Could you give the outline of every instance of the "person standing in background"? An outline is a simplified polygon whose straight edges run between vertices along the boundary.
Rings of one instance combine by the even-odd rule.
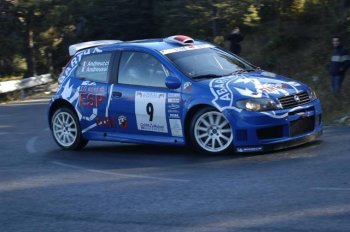
[[[350,61],[350,57],[347,52],[343,47],[341,43],[340,37],[336,36],[332,38],[332,40],[333,50],[330,63],[328,66],[328,70],[331,77],[331,82],[332,92],[335,97],[338,97],[340,93],[342,83],[343,83],[345,73],[349,66]]]
[[[230,51],[238,55],[241,53],[241,47],[240,42],[243,41],[244,37],[241,33],[239,28],[237,27],[235,28],[234,28],[228,37],[228,39],[230,42]]]

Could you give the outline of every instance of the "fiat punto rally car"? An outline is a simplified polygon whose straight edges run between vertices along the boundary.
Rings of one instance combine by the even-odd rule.
[[[58,91],[49,104],[48,117],[54,140],[64,149],[81,149],[91,140],[114,141],[132,143],[191,145],[202,151],[215,154],[231,151],[242,152],[254,152],[285,148],[315,140],[322,132],[322,116],[320,101],[309,87],[297,81],[258,69],[239,57],[225,50],[207,42],[194,40],[189,37],[180,35],[166,38],[124,42],[120,41],[91,41],[70,46],[69,51],[72,57],[59,78]]]

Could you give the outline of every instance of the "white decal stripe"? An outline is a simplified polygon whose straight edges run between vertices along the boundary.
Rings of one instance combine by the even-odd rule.
[[[229,81],[228,80],[225,84],[226,89],[227,88],[231,95],[230,104],[231,105],[222,107],[219,105],[218,105],[216,101],[220,98],[219,97],[215,91],[214,87],[213,89],[213,83],[218,80],[216,79],[211,80],[209,84],[210,90],[214,98],[212,101],[212,103],[216,108],[222,112],[223,110],[227,109],[231,109],[236,111],[241,112],[242,110],[233,106],[233,101],[234,101],[233,97],[233,93],[229,87],[228,88],[228,83],[235,81],[239,77],[237,76],[232,76]]]
[[[295,85],[295,82],[287,82],[288,85],[294,89],[297,94],[299,91],[294,85]],[[285,96],[289,95],[288,91],[285,95]]]
[[[297,107],[293,108],[284,114],[282,115],[276,115],[275,111],[269,112],[259,112],[261,113],[276,119],[281,119],[287,117],[289,113],[290,113],[297,110],[302,109],[304,108],[300,106]]]
[[[221,111],[222,111],[221,108],[216,102],[218,100],[218,96],[215,91],[213,87],[213,82],[216,80],[214,79],[212,80],[211,80],[209,84],[210,88],[210,90],[213,96],[214,96],[214,100],[213,98],[212,102],[215,106],[215,107]]]
[[[164,55],[172,53],[180,52],[184,51],[200,49],[207,48],[211,48],[216,47],[210,44],[203,44],[201,45],[193,45],[178,47],[169,49],[161,50],[160,52]]]
[[[108,103],[107,104],[105,116],[108,117],[108,114],[111,100],[113,100],[111,98],[113,90],[114,85],[113,83],[110,87],[110,90],[108,99]]]
[[[233,105],[234,96],[232,91],[230,87],[229,88],[229,84],[234,80],[233,79],[229,80],[226,84],[226,87],[227,89],[230,93],[231,98],[230,101],[230,106],[234,106]]]
[[[90,126],[86,128],[81,132],[84,133],[93,128],[96,127],[96,123],[95,123]]]

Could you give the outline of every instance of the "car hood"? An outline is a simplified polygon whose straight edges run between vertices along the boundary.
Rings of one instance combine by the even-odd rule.
[[[292,95],[302,92],[308,91],[308,87],[304,84],[288,78],[272,73],[264,71],[254,71],[225,77],[202,81],[205,85],[209,85],[211,92],[214,96],[221,99],[230,98],[230,99],[235,98],[236,100],[240,99],[251,98],[259,98],[266,97],[274,99],[285,96]]]

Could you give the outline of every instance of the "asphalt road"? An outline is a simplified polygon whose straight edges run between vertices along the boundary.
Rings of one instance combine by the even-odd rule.
[[[63,151],[59,149],[52,139],[46,120],[47,102],[0,105],[0,232],[43,231],[82,231],[86,232],[123,231],[276,231],[350,231],[350,127],[326,127],[320,140],[300,147],[266,154],[232,155],[215,157],[194,153],[182,147],[131,145],[114,143],[91,142],[82,152]]]

